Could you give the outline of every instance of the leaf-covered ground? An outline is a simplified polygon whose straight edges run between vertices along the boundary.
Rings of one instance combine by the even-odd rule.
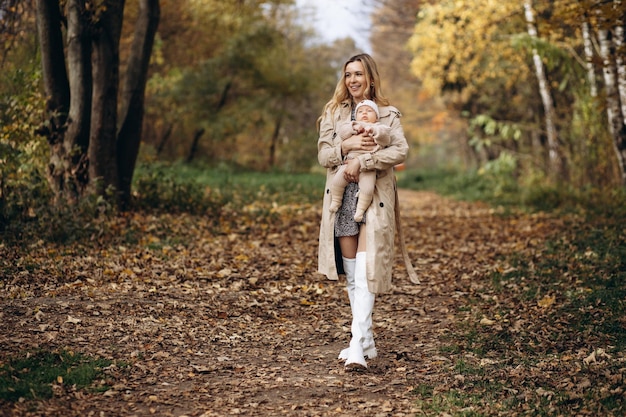
[[[124,239],[108,244],[58,246],[33,241],[27,251],[1,245],[2,269],[0,328],[0,364],[26,352],[66,350],[113,361],[90,389],[76,390],[57,381],[52,399],[0,403],[1,414],[13,416],[247,416],[582,415],[624,415],[625,353],[612,351],[611,341],[592,333],[580,335],[557,309],[567,291],[586,292],[572,277],[564,276],[549,288],[538,287],[520,273],[512,279],[512,272],[526,270],[509,262],[510,258],[540,260],[547,244],[576,221],[542,214],[502,216],[485,205],[448,200],[431,193],[401,190],[403,223],[410,254],[423,284],[410,284],[397,254],[394,292],[377,297],[373,321],[379,355],[364,372],[346,372],[336,355],[349,341],[350,310],[342,282],[330,282],[316,273],[319,207],[274,208],[273,221],[254,221],[254,215],[216,224],[215,219],[180,215],[130,215],[111,227]]]

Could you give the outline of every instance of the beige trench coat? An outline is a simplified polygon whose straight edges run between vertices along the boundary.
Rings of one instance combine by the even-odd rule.
[[[366,265],[368,288],[371,293],[383,293],[391,291],[391,280],[394,255],[394,245],[396,218],[395,206],[397,202],[397,194],[393,167],[405,161],[408,151],[408,145],[400,122],[401,114],[394,106],[380,107],[380,122],[390,126],[390,134],[391,140],[388,146],[373,153],[359,156],[362,171],[377,170],[377,178],[372,203],[367,211],[366,243],[367,247]],[[319,238],[318,271],[332,280],[338,280],[338,268],[342,268],[340,251],[334,236],[335,214],[329,211],[331,199],[330,190],[330,182],[338,167],[342,163],[341,146],[341,139],[335,131],[339,123],[350,120],[351,114],[350,102],[346,100],[332,115],[328,111],[321,121],[318,145],[318,162],[327,169],[327,173]]]

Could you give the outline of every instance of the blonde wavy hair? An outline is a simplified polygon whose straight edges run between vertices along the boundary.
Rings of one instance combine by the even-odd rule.
[[[325,104],[323,111],[317,122],[318,130],[322,119],[327,111],[330,110],[331,114],[335,111],[342,102],[352,99],[345,82],[345,77],[346,67],[351,63],[358,61],[363,64],[366,86],[364,93],[365,98],[373,101],[380,106],[385,106],[389,105],[389,101],[382,93],[380,77],[377,66],[374,60],[369,54],[362,53],[351,57],[344,63],[341,77],[338,81],[332,98]]]

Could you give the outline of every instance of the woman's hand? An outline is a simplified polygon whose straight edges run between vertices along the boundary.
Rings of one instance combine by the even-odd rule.
[[[359,178],[360,168],[360,163],[359,159],[353,158],[349,159],[345,162],[346,166],[344,173],[344,179],[348,182],[358,182]]]
[[[376,145],[375,141],[371,136],[359,135],[355,135],[350,138],[343,140],[341,144],[342,150],[342,154],[346,155],[352,151],[363,151],[368,152],[373,151]]]

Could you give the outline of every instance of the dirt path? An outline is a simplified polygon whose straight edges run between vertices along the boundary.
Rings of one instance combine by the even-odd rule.
[[[62,250],[33,245],[33,256],[48,254],[49,263],[27,271],[26,260],[1,290],[2,300],[0,358],[35,348],[56,349],[65,348],[114,360],[120,365],[107,368],[109,389],[104,393],[72,392],[71,388],[56,386],[57,397],[44,403],[3,404],[2,415],[85,416],[231,416],[413,416],[419,411],[413,391],[421,382],[437,385],[454,384],[454,373],[441,373],[441,364],[451,360],[441,351],[448,328],[462,316],[460,310],[477,278],[484,278],[499,265],[501,255],[540,243],[536,237],[550,228],[541,219],[532,217],[504,219],[485,206],[456,202],[428,193],[400,190],[403,223],[410,254],[423,285],[410,284],[397,255],[394,292],[377,297],[373,318],[379,355],[365,372],[346,372],[336,355],[349,341],[349,307],[342,283],[329,282],[315,273],[318,213],[313,208],[282,231],[259,228],[249,235],[240,230],[210,238],[199,225],[197,240],[165,245],[147,244],[138,250],[130,247],[103,249],[99,254],[75,253],[64,255]]]

